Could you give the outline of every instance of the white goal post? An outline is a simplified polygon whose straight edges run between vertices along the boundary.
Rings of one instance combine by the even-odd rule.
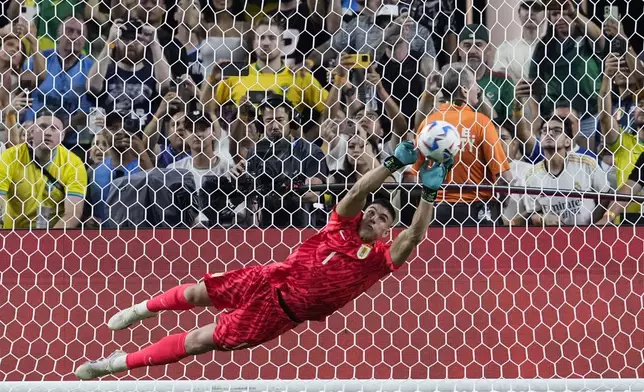
[[[0,392],[120,392],[212,392],[216,391],[279,392],[283,391],[294,392],[341,392],[462,392],[580,392],[584,391],[591,392],[640,392],[644,391],[644,379],[553,379],[549,380],[507,379],[466,379],[460,380],[321,380],[225,381],[104,381],[80,382],[7,382],[0,385]]]

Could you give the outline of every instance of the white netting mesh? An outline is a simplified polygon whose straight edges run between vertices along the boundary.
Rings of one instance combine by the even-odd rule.
[[[163,314],[159,320],[113,336],[104,325],[113,313],[178,284],[199,281],[207,271],[221,272],[284,259],[300,242],[325,225],[332,207],[347,194],[348,188],[390,155],[401,141],[412,140],[423,126],[442,119],[458,127],[462,145],[445,192],[440,192],[433,225],[408,268],[389,277],[324,323],[305,324],[260,348],[187,360],[180,365],[133,372],[131,376],[159,379],[191,378],[274,379],[644,377],[643,271],[644,233],[638,226],[642,206],[634,201],[644,184],[644,78],[642,2],[590,0],[511,1],[401,0],[165,0],[8,0],[0,2],[0,151],[0,213],[4,227],[0,257],[0,379],[4,381],[68,380],[79,361],[102,357],[118,346],[130,352],[169,334],[213,322],[212,312]],[[373,196],[390,199],[398,214],[396,234],[409,225],[421,195],[416,172],[410,168],[387,179],[388,184]],[[511,195],[497,194],[490,186],[509,186]]]

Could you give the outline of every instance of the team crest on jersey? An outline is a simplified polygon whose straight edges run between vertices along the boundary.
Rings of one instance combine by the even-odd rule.
[[[372,249],[372,247],[366,244],[362,244],[360,248],[358,249],[357,253],[357,257],[360,259],[365,259],[370,253]]]

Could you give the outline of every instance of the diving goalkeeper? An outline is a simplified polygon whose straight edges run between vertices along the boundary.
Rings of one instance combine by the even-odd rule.
[[[212,306],[220,310],[229,310],[220,314],[216,323],[188,332],[171,335],[137,352],[127,354],[122,351],[116,351],[106,358],[85,363],[76,369],[75,376],[85,380],[138,368],[176,363],[185,357],[217,350],[237,350],[260,345],[275,338],[308,320],[322,320],[356,298],[378,281],[401,266],[423,239],[433,214],[433,201],[453,162],[423,166],[420,171],[423,186],[422,199],[414,215],[411,225],[397,236],[391,245],[385,243],[396,218],[393,206],[387,200],[376,200],[364,209],[368,195],[377,190],[392,173],[416,162],[418,153],[411,142],[405,142],[397,146],[394,155],[386,159],[383,165],[369,172],[356,183],[333,211],[326,228],[304,241],[285,261],[262,266],[249,267],[220,274],[207,274],[202,283],[177,286],[158,296],[117,313],[108,322],[108,327],[114,330],[121,330],[138,321],[156,316],[159,311],[184,311],[197,307]]]

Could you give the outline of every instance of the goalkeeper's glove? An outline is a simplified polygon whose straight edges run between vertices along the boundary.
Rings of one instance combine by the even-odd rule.
[[[418,158],[418,152],[415,147],[413,143],[409,141],[406,141],[399,144],[396,148],[393,155],[385,159],[384,164],[392,173],[408,165],[415,163]]]
[[[439,164],[439,163],[434,162],[430,168],[431,161],[429,160],[421,167],[420,172],[421,181],[423,185],[423,190],[421,196],[426,202],[433,203],[436,197],[438,189],[441,187],[446,177],[454,163],[453,158],[450,158],[449,160]]]

